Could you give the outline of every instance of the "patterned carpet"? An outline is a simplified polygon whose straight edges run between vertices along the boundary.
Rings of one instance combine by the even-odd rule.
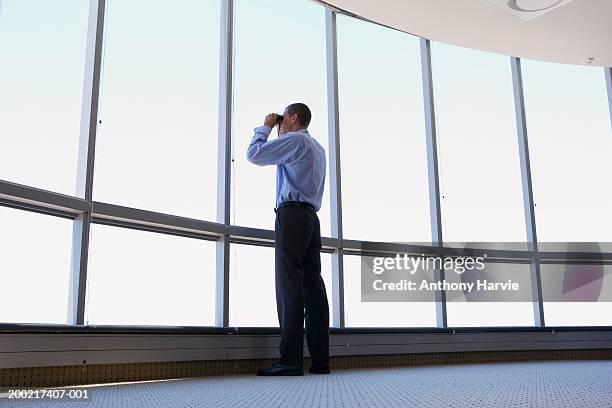
[[[80,387],[71,388],[88,392],[89,400],[57,400],[43,399],[15,400],[0,396],[0,407],[103,407],[247,407],[251,408],[298,407],[494,407],[612,407],[612,361],[545,361],[512,363],[347,370],[338,370],[329,375],[316,375],[306,373],[304,377],[275,377],[233,376]]]

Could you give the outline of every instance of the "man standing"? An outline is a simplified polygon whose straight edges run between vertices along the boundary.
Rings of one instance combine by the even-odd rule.
[[[303,375],[303,328],[305,316],[307,344],[312,360],[311,373],[329,374],[329,306],[324,283],[321,274],[320,250],[321,246],[320,224],[317,214],[321,206],[326,170],[325,150],[309,133],[307,129],[311,119],[311,112],[304,103],[294,103],[287,107],[282,116],[272,113],[265,117],[264,125],[254,129],[255,134],[247,150],[247,160],[257,165],[277,165],[276,188],[275,253],[275,283],[278,318],[281,330],[280,357],[271,367],[257,371],[258,376]],[[278,124],[278,138],[268,141],[271,129]]]

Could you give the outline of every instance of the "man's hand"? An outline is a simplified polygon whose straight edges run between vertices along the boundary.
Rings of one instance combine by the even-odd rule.
[[[277,116],[279,116],[275,113],[269,113],[265,118],[264,125],[269,127],[272,128],[277,125]]]

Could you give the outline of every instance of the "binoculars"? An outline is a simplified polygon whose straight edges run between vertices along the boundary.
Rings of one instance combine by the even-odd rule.
[[[277,124],[279,124],[283,121],[284,117],[281,115],[277,115]]]

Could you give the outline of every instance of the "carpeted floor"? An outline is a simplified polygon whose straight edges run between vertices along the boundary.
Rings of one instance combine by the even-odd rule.
[[[338,370],[329,375],[316,375],[306,373],[304,377],[273,377],[233,376],[81,387],[71,389],[88,390],[89,400],[56,401],[38,399],[20,400],[0,398],[0,407],[83,406],[91,408],[105,407],[247,407],[252,408],[293,407],[378,407],[382,408],[401,407],[612,407],[612,361],[543,361],[514,363],[347,370]]]

